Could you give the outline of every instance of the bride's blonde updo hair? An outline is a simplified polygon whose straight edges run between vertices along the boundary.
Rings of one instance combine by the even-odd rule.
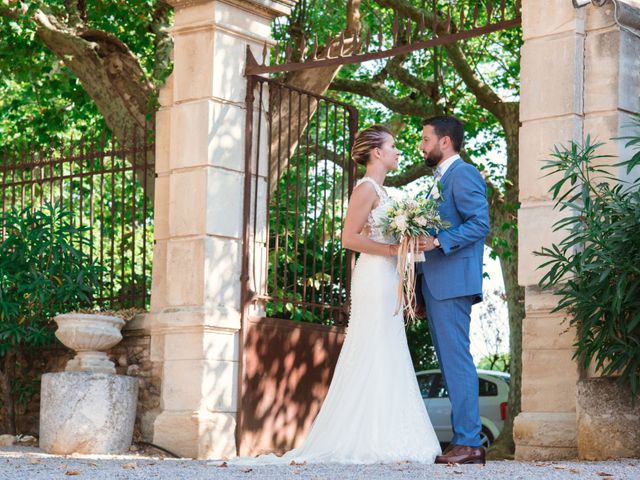
[[[370,152],[375,148],[381,148],[387,139],[387,135],[393,137],[392,133],[384,125],[373,125],[357,133],[355,139],[351,152],[351,157],[357,164],[365,165],[369,162],[370,156]]]

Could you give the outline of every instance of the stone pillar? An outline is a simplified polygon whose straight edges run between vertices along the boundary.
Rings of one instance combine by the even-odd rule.
[[[560,240],[560,234],[552,232],[552,226],[560,217],[560,212],[554,211],[549,189],[555,179],[541,170],[554,145],[567,144],[569,140],[582,141],[588,134],[603,142],[625,133],[622,128],[630,112],[638,112],[639,90],[640,52],[638,38],[615,22],[613,2],[600,8],[590,5],[576,10],[570,0],[523,0],[523,42],[521,62],[520,152],[519,283],[525,287],[526,316],[523,327],[522,412],[515,420],[516,459],[533,460],[574,458],[577,454],[576,435],[576,382],[582,373],[573,358],[574,332],[568,330],[561,313],[550,313],[557,302],[553,295],[541,291],[537,285],[544,272],[537,268],[542,259],[531,252]],[[610,142],[601,152],[624,156],[621,142]],[[624,0],[616,3],[637,4],[637,0]]]
[[[237,397],[238,384],[240,310],[240,281],[242,241],[245,109],[245,51],[248,44],[257,58],[261,58],[264,42],[271,42],[271,22],[277,16],[289,14],[295,0],[169,0],[175,9],[174,44],[174,70],[160,97],[161,107],[157,115],[155,235],[151,305],[152,359],[162,365],[162,410],[154,424],[154,442],[180,455],[197,458],[218,458],[236,455],[235,427],[239,401]]]

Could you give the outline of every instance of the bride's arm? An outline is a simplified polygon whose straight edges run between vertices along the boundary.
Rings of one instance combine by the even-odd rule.
[[[377,199],[377,195],[374,188],[367,183],[363,183],[355,188],[350,199],[342,234],[342,244],[344,248],[363,253],[385,256],[397,255],[397,245],[390,245],[374,241],[362,234],[369,215]]]

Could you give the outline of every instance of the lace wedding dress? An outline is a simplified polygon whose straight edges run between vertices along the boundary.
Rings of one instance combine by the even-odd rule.
[[[402,314],[394,315],[398,277],[395,257],[361,254],[353,271],[351,289],[351,312],[347,333],[326,398],[303,444],[279,457],[272,454],[253,458],[234,459],[233,463],[252,464],[303,462],[314,463],[352,463],[357,464],[405,461],[432,463],[441,450],[420,394],[408,347]],[[380,199],[377,207],[370,212],[365,232],[373,240],[385,243],[394,243],[391,239],[384,237],[379,225],[389,199],[384,189],[368,176],[357,183],[368,182],[374,186]]]

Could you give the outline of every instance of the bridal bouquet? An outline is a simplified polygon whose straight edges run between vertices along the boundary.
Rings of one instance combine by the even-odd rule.
[[[418,199],[406,198],[392,201],[381,223],[386,234],[394,237],[399,244],[397,269],[400,275],[400,283],[398,289],[398,298],[396,308],[396,314],[402,306],[404,297],[407,301],[407,314],[410,319],[415,318],[415,312],[413,307],[415,299],[415,270],[413,266],[413,262],[420,262],[425,260],[424,254],[417,251],[418,236],[433,236],[450,225],[441,219],[438,210],[438,203],[433,199]]]

